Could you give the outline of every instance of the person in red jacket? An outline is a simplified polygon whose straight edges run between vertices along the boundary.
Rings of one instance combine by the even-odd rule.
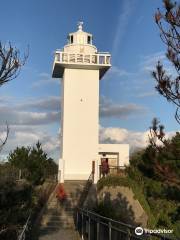
[[[66,200],[67,196],[65,192],[64,188],[62,184],[59,184],[56,190],[56,195],[57,199],[61,202],[64,202]]]
[[[106,158],[106,159],[102,161],[102,174],[104,178],[109,172],[109,169],[108,158]]]

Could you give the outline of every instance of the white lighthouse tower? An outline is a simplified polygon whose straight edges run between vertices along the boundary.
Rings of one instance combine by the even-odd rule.
[[[77,31],[68,35],[68,42],[62,50],[56,50],[55,55],[52,77],[57,78],[61,78],[61,90],[62,88],[61,97],[61,157],[59,161],[59,181],[64,183],[64,180],[87,180],[92,170],[92,164],[94,161],[95,171],[95,183],[98,179],[99,151],[99,141],[98,143],[99,135],[99,81],[111,66],[110,61],[111,55],[108,53],[104,53],[98,52],[96,47],[92,43],[92,34],[83,31],[83,23],[79,22]]]

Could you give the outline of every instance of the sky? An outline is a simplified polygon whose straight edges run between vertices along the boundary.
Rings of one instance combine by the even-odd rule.
[[[60,80],[51,78],[54,55],[54,51],[63,47],[67,42],[67,34],[77,31],[77,24],[80,20],[84,22],[83,30],[93,34],[94,44],[100,52],[110,52],[112,56],[112,67],[100,82],[100,107],[99,136],[100,142],[129,143],[131,150],[137,147],[144,147],[148,144],[147,136],[152,119],[156,117],[163,123],[168,137],[180,129],[174,117],[175,107],[169,103],[155,91],[155,80],[150,76],[158,60],[162,62],[170,74],[174,74],[173,69],[165,56],[165,47],[160,38],[158,29],[154,21],[154,15],[158,7],[162,8],[162,0],[113,0],[109,1],[101,0],[40,0],[36,1],[12,0],[7,1],[1,0],[0,29],[0,41],[5,44],[9,42],[18,48],[23,56],[29,45],[29,56],[18,77],[12,81],[0,87],[0,139],[5,138],[5,121],[9,123],[10,131],[7,143],[2,152],[0,158],[3,160],[11,150],[23,145],[28,146],[34,145],[39,140],[42,144],[45,151],[57,161],[59,157],[60,145],[60,113],[61,89]]]

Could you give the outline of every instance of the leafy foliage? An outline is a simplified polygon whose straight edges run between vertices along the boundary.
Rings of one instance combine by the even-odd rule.
[[[155,16],[155,21],[160,31],[160,36],[163,42],[167,47],[166,56],[175,69],[176,75],[175,77],[168,74],[161,63],[159,61],[156,67],[156,70],[152,72],[152,74],[157,83],[156,88],[158,92],[170,102],[171,102],[177,107],[175,117],[178,123],[180,123],[179,106],[180,108],[180,4],[174,3],[170,0],[164,0],[164,12],[160,11],[159,8]]]
[[[10,240],[8,239],[16,240],[20,230],[27,220],[27,218],[31,212],[31,226],[35,222],[42,208],[48,199],[50,195],[55,188],[56,182],[51,181],[45,182],[42,185],[34,186],[26,181],[19,181],[17,182],[10,179],[1,179],[0,183],[0,187],[1,191],[0,192],[0,240]],[[32,234],[34,234],[34,228]],[[27,238],[29,239],[35,239],[33,238]],[[28,235],[31,234],[29,231]],[[27,237],[27,233],[26,236]]]
[[[129,185],[128,179],[123,177],[123,178],[116,175],[109,175],[105,178],[101,178],[98,182],[97,187],[98,191],[102,189],[105,186],[118,186],[120,185],[129,187],[130,183]]]
[[[37,142],[36,146],[32,148],[28,147],[18,147],[13,151],[9,154],[8,160],[11,165],[16,167],[17,168],[22,170],[26,170],[27,174],[26,175],[26,179],[34,184],[39,184],[43,182],[45,178],[49,175],[57,174],[57,165],[53,160],[53,159],[47,157],[47,155],[43,150],[41,146],[41,143]]]
[[[138,187],[143,189],[144,194],[150,208],[151,214],[156,218],[155,227],[165,227],[169,229],[174,229],[175,235],[180,236],[179,222],[180,196],[180,142],[180,133],[177,132],[175,136],[168,140],[166,140],[164,144],[157,148],[150,144],[146,149],[138,153],[133,154],[130,161],[130,166],[127,171],[130,178],[135,182]]]
[[[147,148],[133,154],[130,159],[130,166],[126,170],[127,173],[125,178],[119,177],[121,176],[110,175],[105,178],[100,179],[97,186],[99,190],[106,186],[127,186],[131,188],[141,205],[148,215],[148,226],[152,228],[164,228],[173,229],[176,236],[180,237],[180,186],[179,182],[180,178],[180,133],[178,133],[170,139],[166,139],[165,144],[161,144],[158,148],[151,143]],[[102,204],[101,203],[99,211],[103,214],[103,212],[108,215],[110,211],[114,215],[113,211]],[[158,127],[153,131],[157,131],[157,136],[159,131]]]
[[[1,188],[0,197],[0,229],[8,229],[4,233],[0,234],[0,239],[8,239],[9,233],[10,235],[13,231],[15,236],[19,227],[19,226],[23,225],[26,220],[28,216],[29,212],[33,205],[31,195],[32,197],[32,189],[31,185],[27,184],[18,184],[12,181],[8,180],[9,181],[1,181],[0,184],[0,190]],[[10,239],[16,239],[14,237]]]

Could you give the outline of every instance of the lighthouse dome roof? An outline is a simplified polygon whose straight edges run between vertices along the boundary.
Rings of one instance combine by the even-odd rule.
[[[92,44],[93,37],[92,34],[88,33],[83,31],[83,22],[79,22],[78,25],[78,29],[76,32],[70,33],[69,32],[67,39],[68,37],[68,44],[64,46],[64,51],[66,52],[83,53],[87,53],[87,54],[91,53],[95,53],[97,52],[97,48]]]

